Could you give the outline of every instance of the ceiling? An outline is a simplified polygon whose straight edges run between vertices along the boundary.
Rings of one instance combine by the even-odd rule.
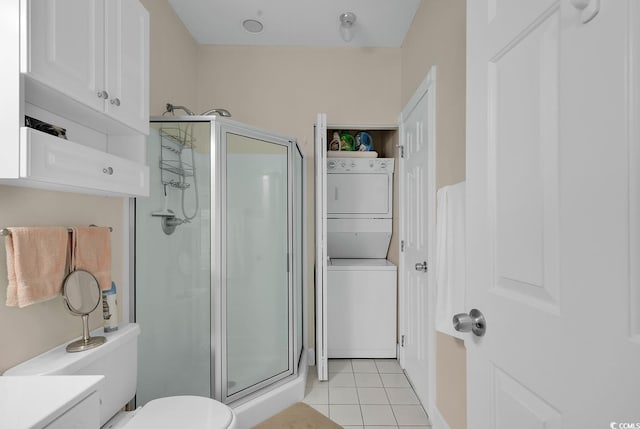
[[[383,47],[400,47],[410,26],[421,0],[169,0],[171,5],[198,43],[205,44],[234,45],[306,46]],[[352,11],[356,16],[356,21],[353,27],[353,40],[345,43],[340,34],[339,14]],[[243,28],[242,23],[246,19],[260,20],[264,27],[260,33],[250,33]]]

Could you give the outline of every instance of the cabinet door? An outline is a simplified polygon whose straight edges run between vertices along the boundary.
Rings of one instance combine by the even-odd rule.
[[[97,393],[94,392],[88,397],[83,400],[54,421],[45,427],[45,429],[98,429],[100,426],[100,400]]]
[[[148,11],[136,0],[108,0],[106,4],[106,22],[105,26],[106,42],[106,86],[110,97],[106,105],[106,110],[108,114],[129,126],[148,135],[148,105],[149,39],[149,20]]]
[[[53,186],[60,185],[81,191],[83,189],[92,193],[100,193],[136,196],[149,196],[149,170],[147,166],[75,143],[57,138],[29,128],[23,127],[21,131],[21,157],[20,176],[27,180]]]
[[[29,23],[28,28],[29,47],[26,68],[29,76],[97,110],[104,110],[104,100],[98,95],[104,88],[104,0],[30,0],[28,4]]]

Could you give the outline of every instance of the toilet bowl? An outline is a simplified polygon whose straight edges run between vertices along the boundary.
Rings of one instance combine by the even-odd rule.
[[[132,412],[119,412],[100,429],[155,429],[168,428],[191,429],[237,429],[235,414],[230,408],[223,404],[210,398],[195,396],[172,396],[152,400],[142,407]]]
[[[119,330],[103,334],[107,339],[106,343],[97,348],[77,353],[69,353],[65,351],[66,343],[6,371],[4,375],[20,376],[29,375],[103,375],[104,379],[97,392],[100,400],[100,427],[104,429],[158,429],[167,428],[190,429],[237,429],[237,419],[231,408],[211,398],[196,396],[176,396],[154,399],[135,411],[129,412],[120,411],[134,397],[137,381],[137,352],[140,329],[137,324],[132,323],[119,326]]]
[[[209,398],[193,396],[177,396],[156,399],[149,402],[137,412],[124,428],[129,429],[156,429],[162,427],[168,427],[185,429],[208,428],[231,428],[234,421],[234,416],[229,407]]]

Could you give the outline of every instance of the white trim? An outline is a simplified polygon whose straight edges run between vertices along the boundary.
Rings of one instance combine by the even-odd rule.
[[[305,351],[309,346],[309,318],[308,293],[309,289],[307,281],[308,281],[308,226],[307,217],[308,213],[307,209],[308,205],[307,194],[308,194],[307,181],[308,167],[307,160],[302,149],[296,142],[296,147],[302,155],[302,169],[301,173],[302,185],[302,268],[302,277],[303,281],[302,290],[302,298],[303,302],[302,315],[303,342],[302,346]]]
[[[437,409],[436,402],[436,364],[435,341],[435,314],[436,292],[435,265],[436,235],[436,158],[437,154],[436,143],[436,66],[432,66],[425,79],[427,82],[426,86],[428,91],[428,133],[427,142],[429,150],[428,157],[428,212],[428,263],[433,269],[429,270],[429,293],[431,305],[429,310],[430,326],[428,345],[429,343],[430,356],[429,360],[430,366],[428,373],[430,378],[429,389],[429,401],[428,408]]]
[[[407,117],[415,108],[420,101],[427,93],[431,89],[435,93],[436,72],[437,68],[434,64],[430,69],[424,79],[411,98],[407,103],[398,118],[399,127],[402,127],[403,122],[403,118]]]
[[[398,140],[401,147],[397,164],[398,190],[398,228],[399,237],[397,241],[398,245],[398,265],[397,269],[398,277],[398,338],[397,355],[400,366],[405,368],[405,357],[404,348],[402,342],[402,337],[406,331],[406,324],[404,316],[406,312],[404,306],[405,287],[404,270],[405,263],[404,256],[404,250],[401,245],[405,240],[405,230],[403,209],[406,199],[405,192],[404,173],[405,167],[402,146],[404,147],[405,131],[404,119],[405,115],[402,111],[398,116],[399,130],[400,134]]]
[[[131,233],[133,230],[133,220],[131,216],[132,199],[128,198],[123,198],[122,219],[122,226],[121,230],[122,242],[122,253],[121,257],[122,263],[122,271],[121,284],[115,287],[120,290],[121,300],[118,304],[122,316],[118,319],[120,323],[127,323],[132,321],[131,312],[132,294],[133,286],[130,265],[132,260],[131,255],[133,241]]]
[[[381,131],[394,130],[398,129],[399,125],[397,124],[334,124],[327,124],[326,126],[328,130],[358,130]]]
[[[327,225],[326,214],[326,136],[327,129],[325,113],[318,113],[314,140],[315,162],[315,247],[316,251],[315,260],[315,285],[316,289],[315,314],[316,331],[315,344],[317,354],[315,358],[319,381],[324,381],[328,380],[327,316],[327,299],[326,288],[327,266],[326,261],[327,257],[326,232]]]
[[[629,252],[630,270],[629,274],[630,338],[636,342],[640,342],[640,311],[637,304],[640,299],[640,287],[638,286],[640,277],[640,266],[637,262],[640,255],[640,222],[638,218],[640,214],[640,170],[640,123],[637,119],[640,112],[640,80],[638,76],[640,69],[640,43],[638,42],[640,34],[640,8],[636,1],[629,1],[629,11],[628,15],[629,23],[629,42],[627,58],[629,62],[627,73],[629,95],[627,113],[629,164],[629,202],[630,206],[629,219],[630,223],[629,227],[630,235]]]
[[[435,405],[433,408],[427,406],[427,413],[433,429],[450,429],[450,426],[441,414]]]

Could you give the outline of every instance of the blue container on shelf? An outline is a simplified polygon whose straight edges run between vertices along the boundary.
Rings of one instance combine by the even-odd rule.
[[[356,134],[355,139],[355,151],[374,151],[373,144],[373,140],[370,134],[366,132],[362,131]]]

